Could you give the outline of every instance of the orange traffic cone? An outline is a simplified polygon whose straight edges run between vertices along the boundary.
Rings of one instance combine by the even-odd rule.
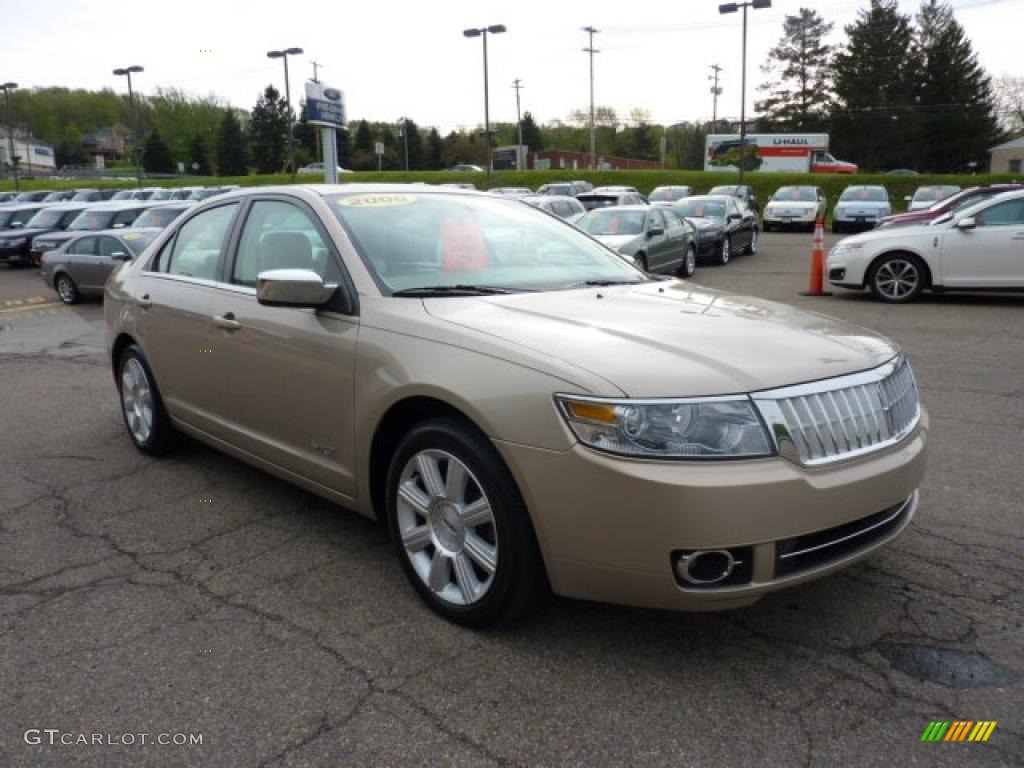
[[[822,217],[818,217],[815,226],[810,274],[808,290],[799,294],[805,296],[831,296],[832,294],[823,290],[825,253],[824,252],[824,226]]]

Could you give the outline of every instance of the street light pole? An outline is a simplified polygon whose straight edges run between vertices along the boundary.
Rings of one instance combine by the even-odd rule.
[[[296,172],[294,156],[293,119],[290,101],[290,84],[288,66],[288,56],[300,55],[304,52],[302,48],[294,47],[280,50],[270,51],[266,54],[268,58],[283,58],[284,66],[285,88],[288,123],[287,166],[294,178]]]
[[[517,125],[518,129],[517,160],[516,165],[516,170],[524,170],[521,166],[523,138],[522,123],[520,103],[520,90],[524,87],[521,83],[521,79],[516,78],[512,86],[516,92]]]
[[[505,25],[499,24],[480,28],[465,29],[463,33],[465,37],[483,37],[484,90],[485,122],[484,130],[487,156],[486,171],[486,187],[490,189],[492,165],[492,140],[489,122],[489,85],[487,39],[488,34],[499,34],[507,31]]]
[[[717,124],[717,105],[718,97],[722,94],[722,90],[719,86],[719,76],[723,68],[717,64],[709,65],[714,74],[707,77],[714,82],[711,91],[713,98],[713,109],[712,130],[714,131]]]
[[[134,73],[140,73],[144,71],[143,67],[138,65],[134,65],[126,68],[120,68],[113,70],[113,74],[117,76],[127,76],[130,110],[133,127],[134,140],[133,143],[133,155],[135,163],[136,171],[137,186],[141,188],[142,184],[142,180],[141,157],[139,145],[140,138],[139,133],[138,117],[135,107],[131,75]]]
[[[590,154],[590,169],[596,169],[596,144],[595,121],[594,94],[594,54],[600,52],[593,46],[593,36],[601,31],[591,26],[583,27],[583,31],[587,32],[589,36],[589,47],[582,49],[589,54],[590,82],[590,101],[589,124]]]
[[[12,168],[15,187],[16,191],[20,191],[20,187],[18,171],[18,165],[15,159],[15,153],[13,135],[13,115],[10,104],[9,92],[18,88],[17,83],[11,82],[0,84],[0,88],[4,93],[5,109],[8,132],[8,160]]]
[[[739,169],[740,175],[739,179],[741,185],[743,183],[746,160],[746,150],[745,139],[746,135],[745,112],[746,68],[747,48],[747,8],[760,9],[771,7],[771,0],[748,0],[747,2],[737,3],[728,3],[719,5],[720,14],[734,13],[741,7],[743,12],[742,31],[741,111],[740,120],[740,164]]]
[[[400,123],[404,146],[404,158],[405,172],[409,171],[408,137],[407,118],[403,116],[400,119]]]

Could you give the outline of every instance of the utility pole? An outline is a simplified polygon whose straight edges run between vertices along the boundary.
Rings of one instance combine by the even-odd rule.
[[[132,80],[131,75],[134,73],[140,73],[144,71],[143,67],[138,65],[135,65],[124,68],[120,68],[113,70],[113,74],[117,76],[126,76],[127,80],[130,109],[133,126],[133,152],[136,169],[137,186],[141,189],[142,172],[141,163],[140,142],[141,138],[139,128],[132,85]]]
[[[311,62],[314,71],[313,74],[312,82],[319,83],[318,74],[318,70],[324,66],[317,61],[311,60]]]
[[[746,151],[746,121],[745,117],[746,83],[747,39],[747,16],[748,8],[762,9],[771,7],[771,0],[749,0],[745,2],[735,3],[726,3],[719,5],[719,14],[733,13],[742,8],[742,56],[741,89],[740,136],[741,158],[739,166],[739,182],[743,185],[745,168],[747,160]]]
[[[712,131],[716,130],[717,122],[717,103],[718,97],[722,94],[722,90],[719,84],[719,76],[724,68],[716,64],[710,65],[710,69],[713,71],[713,75],[709,75],[708,79],[713,81],[711,92],[713,96],[713,108]]]
[[[590,84],[590,111],[589,115],[590,161],[590,167],[592,170],[596,168],[596,146],[595,123],[594,98],[594,54],[600,51],[594,48],[593,38],[595,34],[601,32],[592,26],[583,27],[583,31],[587,32],[589,36],[589,47],[582,49],[589,54]]]
[[[407,127],[407,118],[403,116],[399,120],[399,127],[400,135],[403,139],[404,147],[404,161],[405,171],[409,172],[408,136]]]
[[[486,188],[490,189],[493,160],[492,143],[492,135],[489,120],[489,86],[487,40],[488,34],[498,34],[505,33],[507,29],[503,23],[486,27],[467,29],[463,31],[463,35],[468,38],[477,37],[482,37],[483,47],[484,98],[485,124],[484,132],[485,136],[487,156],[486,174]]]
[[[17,83],[11,82],[0,84],[0,89],[4,94],[6,118],[8,130],[8,159],[13,171],[13,177],[16,191],[20,191],[20,187],[18,171],[18,165],[15,159],[15,150],[13,136],[13,115],[10,105],[9,93],[18,87]]]
[[[518,137],[517,160],[516,170],[522,170],[521,163],[523,156],[522,148],[523,142],[522,123],[520,107],[520,91],[524,86],[521,85],[521,79],[516,78],[512,86],[516,92],[516,103],[517,115]]]

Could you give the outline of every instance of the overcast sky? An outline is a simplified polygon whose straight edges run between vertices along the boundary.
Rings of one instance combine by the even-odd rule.
[[[585,25],[597,26],[595,69],[596,102],[627,116],[632,108],[645,108],[658,123],[711,118],[712,101],[706,77],[713,62],[723,67],[719,116],[738,116],[740,96],[741,15],[718,15],[718,0],[586,0],[519,0],[501,3],[484,0],[390,0],[386,2],[312,2],[308,0],[228,2],[224,0],[124,3],[76,0],[3,0],[0,79],[22,85],[124,89],[124,80],[110,74],[113,68],[139,64],[147,70],[133,81],[139,92],[152,93],[157,86],[176,86],[197,94],[215,93],[224,102],[249,109],[266,83],[283,86],[282,62],[266,58],[266,50],[296,46],[306,53],[290,61],[294,104],[312,73],[311,59],[322,63],[321,79],[345,91],[350,118],[394,120],[406,113],[422,125],[437,125],[445,129],[483,123],[482,40],[463,38],[461,29],[503,23],[509,32],[489,38],[491,121],[515,121],[514,78],[523,80],[522,107],[542,122],[565,118],[571,110],[589,105]],[[1024,0],[952,0],[957,16],[971,37],[982,63],[993,74],[1024,74],[1024,47],[1021,42]],[[868,0],[775,0],[772,8],[749,12],[748,111],[753,104],[766,52],[781,36],[783,16],[809,4],[834,25],[833,42],[843,40],[842,28]],[[903,10],[916,10],[920,2],[902,0]]]

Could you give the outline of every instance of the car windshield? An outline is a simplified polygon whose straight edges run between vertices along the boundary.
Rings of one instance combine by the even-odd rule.
[[[26,228],[49,228],[58,226],[67,211],[44,208],[38,211],[26,224]]]
[[[59,202],[65,200],[66,192],[51,192],[45,196],[42,200],[44,202]]]
[[[687,197],[689,193],[689,189],[684,187],[678,188],[663,188],[655,189],[648,198],[652,202],[675,201]]]
[[[167,208],[153,208],[143,211],[136,220],[132,224],[133,228],[148,228],[152,227],[163,228],[168,225],[182,213],[186,209],[179,207],[169,207]]]
[[[133,190],[121,190],[114,194],[111,199],[112,201],[128,200],[132,199],[134,192]]]
[[[888,198],[886,190],[881,187],[849,187],[843,191],[839,200],[846,201],[869,202],[887,202]]]
[[[72,196],[71,201],[76,202],[90,202],[95,194],[96,194],[94,190],[83,190],[76,193]]]
[[[592,282],[639,283],[648,278],[608,249],[555,218],[519,202],[495,197],[387,192],[328,196],[332,211],[349,232],[367,267],[373,272],[382,288],[390,292],[427,288],[464,286],[502,290],[555,290]]]
[[[788,187],[782,187],[777,190],[771,198],[775,201],[790,201],[813,202],[817,201],[817,195],[816,191],[813,187],[793,186]]]
[[[127,232],[120,238],[136,257],[161,233],[153,231],[154,232]]]
[[[220,191],[219,188],[202,188],[194,191],[188,199],[202,201],[209,197],[216,195]]]
[[[915,202],[925,202],[940,201],[959,191],[959,187],[939,186],[934,186],[930,187],[922,187],[917,189],[912,199]]]
[[[579,228],[591,235],[636,235],[644,232],[645,212],[613,209],[592,210],[582,217],[577,224]]]
[[[996,193],[994,192],[984,192],[971,195],[966,195],[960,200],[956,202],[950,210],[950,212],[957,212],[982,200]],[[947,201],[940,201],[933,206],[934,207],[942,204]]]
[[[67,229],[75,231],[91,231],[109,228],[115,212],[113,211],[103,211],[94,210],[90,211],[83,211],[71,224]]]
[[[735,186],[715,186],[710,190],[708,194],[713,195],[725,195],[732,196],[736,194],[739,188]]]
[[[725,202],[721,201],[694,199],[694,200],[685,199],[675,205],[675,209],[679,214],[685,217],[702,218],[710,218],[721,219],[725,217],[725,213],[726,207]]]

